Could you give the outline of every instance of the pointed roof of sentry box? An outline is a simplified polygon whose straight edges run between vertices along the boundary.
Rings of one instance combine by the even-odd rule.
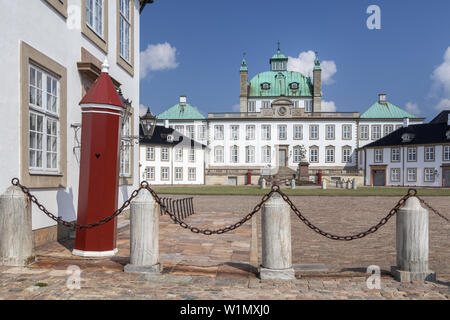
[[[106,58],[102,65],[102,71],[100,75],[95,82],[90,88],[86,94],[82,99],[79,104],[100,104],[116,106],[125,108],[124,107],[118,94],[109,75],[109,65]]]

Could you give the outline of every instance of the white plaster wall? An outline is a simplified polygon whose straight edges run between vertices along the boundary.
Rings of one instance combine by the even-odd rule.
[[[0,146],[0,193],[4,192],[10,185],[11,178],[20,176],[20,140],[20,42],[24,41],[34,48],[65,67],[67,72],[67,188],[43,189],[35,189],[31,190],[48,210],[68,220],[75,220],[78,198],[79,160],[79,151],[73,152],[75,144],[74,131],[69,125],[81,122],[81,112],[78,104],[81,99],[81,81],[76,62],[81,61],[81,47],[84,47],[101,61],[105,59],[105,54],[81,34],[80,28],[69,28],[65,19],[57,13],[44,1],[15,0],[8,2],[1,15],[0,27],[9,32],[3,32],[0,44],[2,50],[0,86],[2,92],[0,100],[3,119],[8,119],[0,128],[2,139]],[[110,74],[120,82],[125,96],[131,100],[136,111],[134,121],[135,125],[134,134],[138,136],[139,84],[139,4],[135,0],[135,73],[133,78],[116,64],[116,1],[110,1],[108,23],[108,59],[111,67]],[[134,178],[135,182],[135,187],[121,187],[119,194],[119,205],[137,185],[138,177],[138,170],[139,148],[135,148]],[[52,221],[33,207],[33,230],[55,225]],[[80,8],[81,0],[68,0],[69,10],[78,8],[77,12],[81,14]],[[82,19],[76,14],[75,19]]]
[[[374,148],[367,148],[367,158],[365,176],[365,185],[371,185],[371,172],[370,165],[387,165],[386,186],[413,186],[436,187],[442,186],[442,170],[441,166],[443,162],[443,154],[442,156],[443,149],[442,145],[435,145],[435,161],[425,161],[424,154],[425,146],[417,146],[417,162],[407,162],[407,150],[408,146],[401,146],[400,157],[401,157],[400,162],[391,162],[391,147],[383,148],[383,162],[379,163],[374,161]],[[424,168],[434,168],[439,172],[435,177],[434,182],[424,182]],[[417,182],[407,182],[407,168],[417,168]],[[401,173],[400,182],[392,182],[390,177],[392,168],[401,168]]]

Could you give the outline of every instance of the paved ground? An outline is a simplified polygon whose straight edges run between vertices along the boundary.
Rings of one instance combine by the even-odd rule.
[[[377,232],[364,239],[347,242],[332,241],[318,235],[301,223],[296,216],[292,215],[293,256],[297,279],[289,282],[260,281],[256,276],[259,256],[255,244],[259,228],[259,214],[257,219],[228,234],[208,236],[194,234],[175,225],[166,217],[162,217],[160,229],[160,255],[164,268],[161,275],[147,275],[132,273],[123,273],[123,266],[129,262],[129,232],[126,228],[118,237],[119,252],[115,257],[100,259],[83,259],[70,255],[73,241],[46,245],[35,251],[39,261],[27,268],[0,267],[0,299],[450,299],[450,237],[450,225],[435,215],[430,215],[430,267],[438,273],[438,282],[418,282],[403,284],[396,282],[388,273],[390,266],[395,264],[395,218]],[[360,198],[330,197],[292,197],[293,201],[311,221],[327,231],[343,234],[360,232],[377,223],[399,199],[378,197]],[[244,196],[197,196],[194,201],[198,212],[185,221],[196,226],[216,228],[235,222],[252,209],[260,197]],[[378,265],[382,268],[381,289],[368,290],[366,268],[370,265]],[[77,265],[81,271],[81,290],[70,290],[66,285],[69,275],[66,271],[70,265]],[[449,199],[442,197],[425,199],[448,216]],[[299,270],[300,264],[320,264],[321,270],[305,272]]]

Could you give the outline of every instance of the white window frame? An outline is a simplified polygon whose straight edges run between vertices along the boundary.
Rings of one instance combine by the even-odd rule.
[[[443,148],[443,161],[450,161],[450,145],[444,145]]]
[[[183,167],[175,167],[175,180],[178,181],[182,181],[183,179]]]
[[[431,162],[435,161],[435,147],[433,146],[425,146],[424,149],[424,161]],[[433,157],[430,157],[431,156]]]
[[[122,177],[130,177],[131,175],[131,143],[126,139],[122,138],[121,142],[120,153],[120,169],[119,176]],[[123,124],[122,131],[122,137],[129,136],[130,136],[131,130],[130,126],[131,118],[129,116]]]
[[[168,167],[161,167],[161,180],[164,181],[168,181],[170,178],[170,171],[169,173],[170,168]]]
[[[326,139],[329,140],[335,140],[335,125],[326,125]]]
[[[120,4],[119,5],[119,40],[120,56],[126,61],[130,63],[131,59],[131,11],[130,6],[131,0],[119,0]]]
[[[303,125],[294,125],[293,128],[293,139],[296,140],[302,140],[303,138]]]
[[[313,163],[318,163],[319,161],[319,148],[317,147],[311,147],[309,150],[310,157],[310,162]]]
[[[248,112],[256,112],[256,102],[254,101],[248,101]]]
[[[239,163],[239,147],[235,145],[230,148],[230,162],[233,163]]]
[[[384,129],[383,127],[384,133],[383,131],[384,135],[385,136],[393,132],[394,130],[394,126],[392,125],[384,125]]]
[[[262,136],[262,140],[271,140],[271,125],[262,125],[261,128]]]
[[[174,130],[178,132],[179,134],[184,135],[184,125],[175,125]]]
[[[310,112],[314,111],[312,109],[312,100],[305,100],[305,112]]]
[[[217,140],[223,140],[224,138],[224,126],[222,125],[215,125],[214,128],[214,139]]]
[[[400,148],[392,148],[391,151],[391,162],[400,162],[401,160],[401,155]]]
[[[178,162],[182,162],[183,160],[183,148],[180,147],[175,149],[175,161]]]
[[[29,115],[28,114],[29,128],[28,136],[29,142],[29,162],[28,164],[29,172],[33,174],[47,174],[52,175],[59,174],[60,170],[60,120],[59,115],[60,105],[60,88],[59,79],[51,74],[35,65],[30,63],[28,70],[29,74],[28,93]],[[38,117],[41,118],[41,130],[38,132]],[[31,118],[35,117],[35,129],[33,129]],[[40,166],[37,165],[38,155],[40,158]],[[38,86],[38,75],[40,75],[40,83]],[[38,145],[40,135],[40,147]],[[35,160],[33,164],[33,157]]]
[[[310,140],[318,140],[319,138],[319,126],[317,125],[310,125]]]
[[[155,148],[153,147],[147,147],[146,150],[146,160],[149,161],[154,161],[155,159]]]
[[[343,124],[342,131],[342,139],[345,140],[351,140],[352,138],[352,125],[348,124],[344,125]]]
[[[381,137],[381,125],[372,125],[372,134],[371,136],[372,140],[379,140]],[[375,130],[376,129],[378,130]]]
[[[204,140],[206,139],[206,135],[207,127],[206,125],[200,125],[198,128],[198,139],[200,140]]]
[[[265,146],[263,147],[262,148],[262,162],[265,163],[270,163],[272,162],[271,152],[271,147],[269,146]]]
[[[434,168],[424,168],[424,182],[435,182],[435,173]],[[429,179],[427,178],[432,177]]]
[[[151,181],[155,180],[155,167],[146,167],[145,172],[145,176],[146,180],[150,180]]]
[[[342,150],[342,158],[344,163],[351,163],[352,161],[352,151],[351,147],[343,147]]]
[[[401,178],[401,169],[399,168],[391,168],[391,178],[390,176],[391,182],[400,182]]]
[[[86,25],[94,32],[103,39],[104,37],[104,25],[103,27],[104,19],[104,5],[103,0],[86,0]]]
[[[194,140],[195,138],[195,126],[193,125],[186,125],[186,136],[191,139]]]
[[[286,140],[287,138],[287,125],[278,125],[278,136],[279,140]]]
[[[328,163],[334,163],[335,161],[335,148],[333,147],[326,147],[326,157],[325,162]]]
[[[188,170],[188,180],[191,181],[195,181],[196,179],[196,168],[194,167],[189,167]]]
[[[255,138],[255,133],[256,129],[255,125],[246,125],[246,140],[254,140]]]
[[[169,148],[165,147],[162,147],[161,150],[161,161],[169,161]]]
[[[195,148],[191,148],[189,149],[188,158],[189,162],[195,162],[196,156]]]
[[[417,162],[417,148],[415,147],[408,147],[407,150],[407,162]],[[413,151],[415,152],[412,152]]]
[[[239,140],[239,125],[231,125],[230,128],[230,139],[233,140]]]
[[[407,171],[407,181],[410,182],[416,182],[417,180],[417,168],[408,168]],[[413,175],[410,173],[414,173],[414,180],[409,178]]]
[[[222,146],[216,146],[214,149],[214,162],[217,163],[223,163],[224,161],[224,147]]]
[[[294,147],[293,154],[293,162],[296,163],[300,163],[302,159],[302,155],[301,151],[302,151],[300,147]]]
[[[251,146],[247,146],[246,149],[246,163],[254,163],[255,161],[255,147]]]
[[[360,128],[360,139],[363,140],[368,140],[369,138],[369,125],[361,125]]]
[[[382,163],[384,159],[384,149],[374,149],[374,162],[377,163]]]

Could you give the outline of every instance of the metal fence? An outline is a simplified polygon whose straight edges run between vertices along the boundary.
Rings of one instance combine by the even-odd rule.
[[[182,220],[193,214],[194,214],[193,196],[188,198],[179,199],[165,198],[161,198],[161,203],[167,207],[169,211],[173,213],[179,220]],[[160,214],[164,216],[165,212],[160,206]]]

